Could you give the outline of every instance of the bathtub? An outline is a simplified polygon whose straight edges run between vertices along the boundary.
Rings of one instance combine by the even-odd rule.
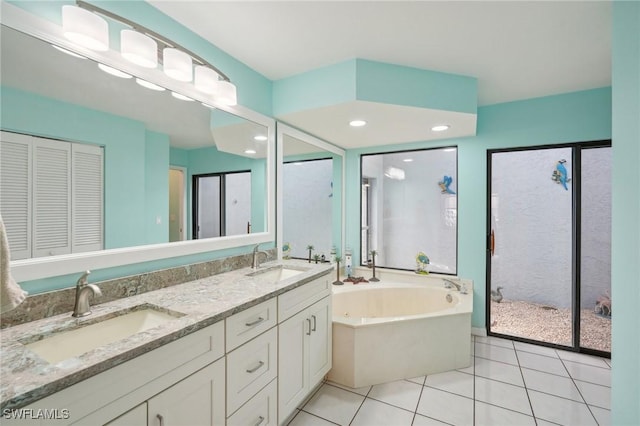
[[[467,367],[471,364],[471,345],[472,283],[462,279],[468,290],[468,295],[446,289],[442,278],[413,276],[408,279],[388,274],[394,281],[383,278],[382,282],[340,286],[333,287],[333,367],[328,374],[328,379],[342,385],[355,388],[442,372]]]

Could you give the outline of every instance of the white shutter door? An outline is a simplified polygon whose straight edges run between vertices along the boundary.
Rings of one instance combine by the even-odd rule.
[[[100,250],[103,248],[103,149],[97,146],[73,144],[72,149],[72,253]]]
[[[34,173],[33,186],[33,257],[47,256],[71,253],[71,223],[71,144],[57,141],[34,138],[33,153],[33,169]]]
[[[4,132],[0,132],[0,212],[6,229],[12,260],[31,258],[31,147],[29,143],[32,137],[23,135]]]

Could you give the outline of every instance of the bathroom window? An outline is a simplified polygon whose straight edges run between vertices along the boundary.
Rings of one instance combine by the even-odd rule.
[[[8,132],[1,132],[0,149],[0,210],[7,232],[13,260],[24,259],[99,250],[103,249],[103,147],[49,139]]]
[[[365,266],[371,258],[371,251],[376,250],[376,266],[415,271],[419,265],[416,260],[419,253],[425,254],[429,260],[426,269],[431,272],[457,274],[457,149],[452,147],[363,155],[361,161],[361,264]]]

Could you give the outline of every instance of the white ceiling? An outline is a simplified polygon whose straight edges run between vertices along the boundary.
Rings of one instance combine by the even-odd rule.
[[[152,5],[269,79],[276,80],[354,58],[359,58],[474,77],[478,78],[478,103],[485,105],[595,88],[610,85],[611,3],[607,1],[327,1],[230,1],[150,0]],[[297,112],[276,118],[344,148],[348,148],[475,135],[475,120],[462,114],[442,113],[431,110],[357,102]],[[451,131],[433,135],[428,124],[437,121],[451,124]],[[345,123],[354,118],[354,112],[369,122],[368,128],[352,129]]]

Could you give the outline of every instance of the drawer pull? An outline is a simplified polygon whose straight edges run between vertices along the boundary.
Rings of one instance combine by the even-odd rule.
[[[265,418],[263,416],[259,416],[257,421],[254,425],[254,426],[258,426],[263,423],[263,422]]]
[[[156,416],[159,421],[159,425],[162,426],[164,426],[164,419],[162,415],[161,414],[157,414],[157,416]]]
[[[245,371],[248,373],[253,373],[259,369],[264,365],[264,363],[263,361],[259,361],[257,365],[254,367]]]
[[[245,326],[250,327],[254,326],[264,321],[265,319],[262,317],[258,317],[257,319],[251,322],[249,322],[245,323]]]
[[[308,317],[306,320],[308,323],[309,329],[308,327],[308,332],[305,334],[310,335],[311,333],[311,321]]]
[[[312,315],[313,323],[313,327],[311,331],[316,331],[316,316],[314,315]]]

